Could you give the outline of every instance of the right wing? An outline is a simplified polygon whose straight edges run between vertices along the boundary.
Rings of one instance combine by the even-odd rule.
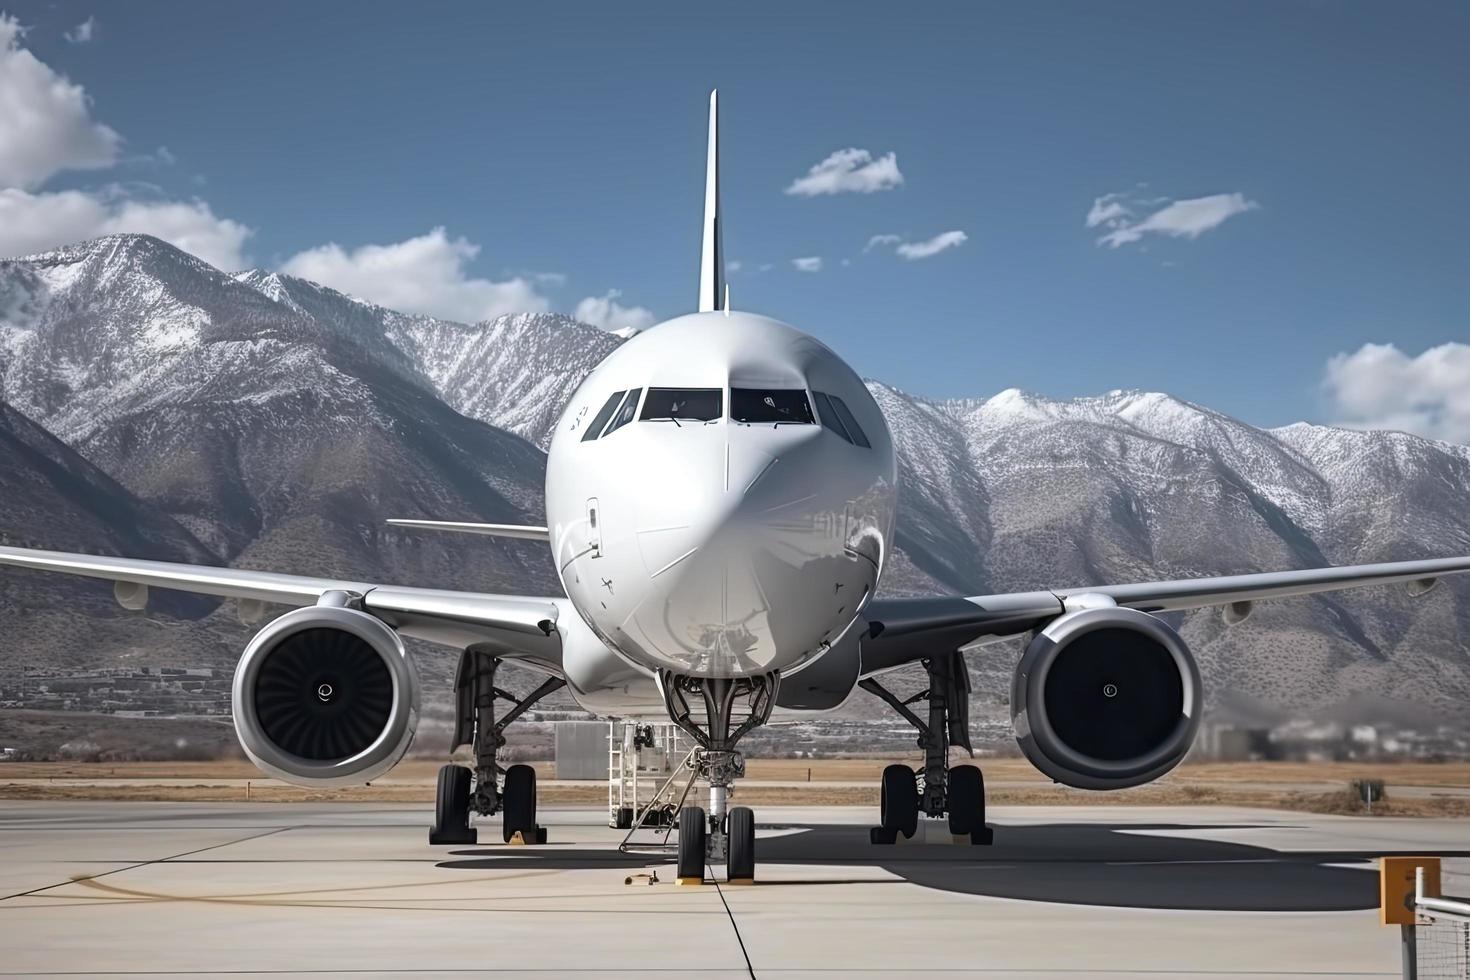
[[[873,599],[862,612],[869,629],[861,644],[862,674],[872,674],[990,638],[1001,639],[1038,628],[1087,595],[1149,613],[1232,605],[1374,585],[1405,583],[1416,593],[1426,592],[1440,576],[1470,572],[1470,557],[1451,558],[1310,569],[970,597],[955,596],[924,598]]]
[[[561,654],[556,625],[564,599],[552,597],[530,597],[427,589],[208,566],[5,547],[0,547],[0,564],[113,581],[118,600],[139,609],[149,586],[252,602],[300,606],[314,605],[327,592],[342,591],[363,596],[363,607],[405,635],[459,647],[482,643],[506,657],[523,660],[552,672],[560,672]]]

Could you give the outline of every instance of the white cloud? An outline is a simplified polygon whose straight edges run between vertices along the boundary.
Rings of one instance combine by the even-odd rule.
[[[90,102],[82,87],[58,74],[20,45],[23,30],[15,19],[0,13],[0,187],[35,188],[59,170],[99,168],[111,165],[116,159],[121,137],[114,131],[90,118]]]
[[[924,241],[912,242],[897,234],[880,234],[871,236],[863,250],[864,254],[875,248],[893,246],[895,254],[912,261],[931,257],[945,250],[959,246],[968,240],[968,235],[960,230],[949,230]]]
[[[875,159],[868,150],[855,148],[849,148],[836,151],[810,169],[806,175],[796,179],[784,192],[789,195],[812,196],[849,192],[868,193],[892,189],[902,184],[904,180],[896,162],[896,154],[891,152]]]
[[[743,263],[739,260],[731,260],[726,263],[726,269],[727,273],[737,273],[741,271],[743,267]]]
[[[478,254],[481,248],[461,237],[450,239],[442,225],[421,236],[386,245],[367,244],[348,251],[334,242],[295,254],[280,266],[281,271],[306,278],[392,309],[473,323],[512,312],[543,312],[550,308],[547,299],[537,293],[531,281],[519,276],[500,282],[470,276],[466,267]]]
[[[963,231],[951,230],[939,234],[930,239],[920,242],[903,242],[896,247],[896,253],[908,260],[915,260],[927,258],[953,247],[957,247],[967,241],[968,237]]]
[[[573,314],[576,319],[608,331],[628,336],[651,326],[657,321],[654,314],[646,308],[639,306],[624,307],[616,301],[623,293],[615,289],[600,297],[586,297],[578,303]]]
[[[1194,239],[1222,224],[1231,217],[1260,208],[1258,203],[1248,199],[1240,192],[1231,192],[1190,199],[1172,200],[1160,207],[1161,201],[1134,201],[1125,194],[1108,194],[1094,200],[1086,219],[1087,228],[1106,228],[1108,232],[1097,239],[1097,243],[1115,249],[1138,241],[1146,235],[1154,234],[1177,238]],[[1141,220],[1136,217],[1137,210],[1146,207],[1151,209]]]
[[[69,42],[76,44],[88,44],[96,38],[97,24],[95,16],[89,16],[88,18],[72,30],[64,32],[63,37]]]
[[[0,255],[12,256],[33,253],[103,235],[127,233],[149,234],[162,239],[228,272],[249,265],[242,248],[253,230],[237,222],[216,216],[206,202],[150,201],[131,199],[114,187],[97,192],[75,190],[34,193],[12,188],[0,191]]]
[[[809,257],[801,257],[792,259],[792,265],[797,271],[813,273],[821,270],[823,266],[823,259],[819,256],[813,256]]]
[[[1391,344],[1366,344],[1354,353],[1339,353],[1330,359],[1325,370],[1324,387],[1340,425],[1354,428],[1395,429],[1449,442],[1470,443],[1470,344],[1448,342],[1411,357]]]

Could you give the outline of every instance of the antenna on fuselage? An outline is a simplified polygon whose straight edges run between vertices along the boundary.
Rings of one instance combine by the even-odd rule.
[[[722,295],[727,296],[724,280],[724,266],[719,193],[718,115],[717,90],[712,90],[710,97],[706,179],[700,275],[699,312],[717,312]]]

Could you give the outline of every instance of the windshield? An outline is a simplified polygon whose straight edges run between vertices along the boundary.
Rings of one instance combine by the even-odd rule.
[[[654,421],[662,420],[707,422],[721,418],[723,407],[723,393],[721,389],[696,388],[692,389],[674,388],[649,388],[639,420]]]
[[[754,389],[732,388],[731,393],[731,417],[735,422],[752,423],[783,423],[812,424],[814,419],[805,391],[798,389]]]

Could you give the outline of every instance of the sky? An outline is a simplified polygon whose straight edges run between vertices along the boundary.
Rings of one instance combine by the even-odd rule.
[[[721,89],[722,193],[733,306],[780,318],[823,339],[862,373],[928,398],[987,397],[1012,386],[1058,398],[1129,389],[1161,390],[1267,427],[1302,420],[1395,428],[1470,443],[1470,6],[1448,3],[1355,4],[1330,2],[699,5],[392,3],[0,3],[0,257],[121,230],[155,233],[228,270],[256,265],[302,275],[391,307],[470,321],[512,310],[559,310],[611,329],[644,326],[695,306],[708,90]]]

